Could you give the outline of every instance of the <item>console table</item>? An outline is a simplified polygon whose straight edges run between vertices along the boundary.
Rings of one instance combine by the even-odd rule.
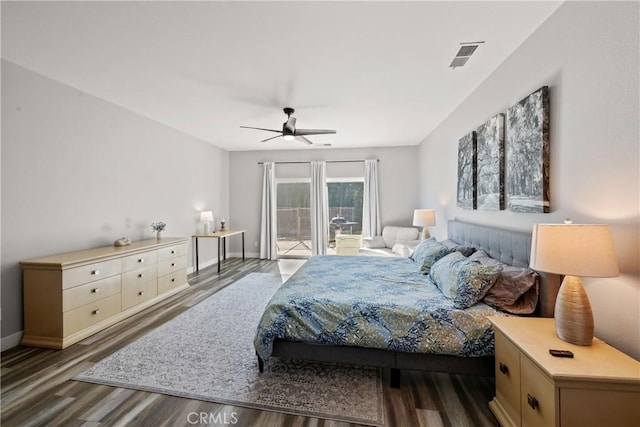
[[[220,272],[221,267],[221,251],[223,255],[223,260],[226,260],[226,238],[232,236],[241,235],[242,239],[242,259],[245,260],[245,250],[244,235],[246,230],[227,230],[204,234],[197,234],[191,235],[195,243],[195,267],[196,271],[199,271],[199,259],[198,238],[213,238],[217,239],[218,247],[217,271]],[[220,249],[222,244],[222,250]]]

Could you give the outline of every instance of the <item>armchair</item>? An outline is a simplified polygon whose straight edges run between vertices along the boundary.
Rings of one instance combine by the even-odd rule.
[[[360,255],[371,256],[409,256],[420,241],[420,233],[418,229],[411,227],[385,226],[382,231],[382,235],[363,239],[363,245],[360,249]]]

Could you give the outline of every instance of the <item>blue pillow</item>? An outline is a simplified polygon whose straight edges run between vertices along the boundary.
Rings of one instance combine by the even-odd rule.
[[[430,238],[421,241],[416,247],[411,257],[416,263],[419,271],[423,274],[428,274],[435,262],[447,255],[455,251],[455,249],[449,248],[436,241],[436,238]]]
[[[481,300],[496,281],[501,271],[501,267],[495,266],[483,265],[476,261],[467,258],[459,252],[454,252],[437,261],[431,268],[429,275],[432,280],[445,296],[453,301],[454,307],[458,309],[464,309],[472,306]]]

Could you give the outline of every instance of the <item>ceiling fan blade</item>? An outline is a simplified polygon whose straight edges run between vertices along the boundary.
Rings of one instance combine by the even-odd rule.
[[[296,129],[295,134],[296,136],[305,135],[311,135],[330,134],[336,134],[336,130],[332,130],[310,129]]]
[[[295,138],[297,141],[302,142],[306,144],[311,145],[314,143],[305,137],[298,135],[296,135]]]
[[[276,136],[275,136],[265,139],[259,142],[266,142],[273,139],[282,137],[282,135],[278,135]]]
[[[240,128],[252,129],[259,130],[274,132],[281,133],[283,132],[280,130],[269,129],[263,128],[254,127],[244,126],[240,126]]]

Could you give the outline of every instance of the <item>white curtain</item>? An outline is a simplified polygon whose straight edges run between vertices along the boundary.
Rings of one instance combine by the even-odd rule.
[[[277,229],[276,206],[275,164],[272,162],[264,162],[263,179],[262,204],[260,243],[260,259],[277,260]]]
[[[378,195],[378,160],[365,160],[364,165],[364,184],[363,207],[363,228],[362,226],[363,237],[368,237],[379,236],[381,232],[380,215]]]
[[[310,192],[311,204],[310,214],[311,218],[311,233],[312,255],[317,255],[326,254],[326,250],[328,243],[328,233],[329,229],[328,212],[328,197],[326,183],[326,166],[325,162],[311,161],[311,190]]]

